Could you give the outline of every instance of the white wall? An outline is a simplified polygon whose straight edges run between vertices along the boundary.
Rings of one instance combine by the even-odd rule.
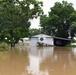
[[[52,37],[50,38],[46,38],[46,41],[48,45],[54,45],[54,42]]]
[[[42,42],[48,45],[54,45],[54,42],[52,37],[48,38],[45,38],[44,36],[44,40]],[[30,46],[37,46],[37,42],[39,42],[39,38],[31,38],[31,41]],[[40,42],[41,42],[41,41],[40,40]]]
[[[36,46],[38,41],[38,38],[31,38],[30,46]]]
[[[38,37],[38,42],[42,43],[46,43],[46,38],[44,37]],[[40,40],[40,38],[43,38],[43,41]]]

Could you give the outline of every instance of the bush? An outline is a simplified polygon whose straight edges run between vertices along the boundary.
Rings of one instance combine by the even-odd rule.
[[[39,46],[43,46],[43,43],[38,42],[37,45]]]
[[[66,47],[76,47],[76,45],[67,44]]]
[[[71,42],[74,43],[76,43],[76,40],[73,38]]]
[[[0,51],[3,51],[7,50],[8,46],[8,44],[3,42],[3,43],[0,44]]]

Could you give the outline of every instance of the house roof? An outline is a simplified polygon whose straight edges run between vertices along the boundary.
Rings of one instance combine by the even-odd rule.
[[[31,37],[35,38],[40,37],[44,37],[48,38],[53,37],[45,34],[39,34]]]
[[[67,38],[56,37],[52,37],[56,39],[67,40],[72,40]]]
[[[44,37],[48,38],[52,38],[64,40],[71,40],[71,39],[58,37],[51,36],[44,34],[39,34],[31,37],[33,38]]]

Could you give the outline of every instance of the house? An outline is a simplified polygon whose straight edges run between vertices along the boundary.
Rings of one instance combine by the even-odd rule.
[[[36,35],[31,37],[31,41],[30,45],[32,46],[36,46],[40,44],[43,45],[58,46],[63,46],[70,43],[71,40],[69,39],[57,37],[55,37],[43,34],[38,34],[40,35]]]
[[[40,43],[44,45],[53,45],[53,38],[54,37],[50,36],[44,34],[41,34],[33,36],[31,38],[31,44],[29,45],[33,46],[37,46],[39,42]]]
[[[19,43],[23,43],[21,42],[25,43],[27,43],[25,42],[29,40],[29,38],[27,37],[23,38],[22,37],[19,41]]]

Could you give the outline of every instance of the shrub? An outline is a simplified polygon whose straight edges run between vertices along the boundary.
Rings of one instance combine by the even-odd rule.
[[[39,46],[43,46],[43,43],[38,42],[37,45]]]
[[[76,43],[76,40],[73,38],[71,42],[74,43]]]
[[[0,51],[4,51],[7,50],[8,46],[8,44],[3,42],[0,44]]]
[[[76,45],[67,44],[66,47],[76,47]]]

